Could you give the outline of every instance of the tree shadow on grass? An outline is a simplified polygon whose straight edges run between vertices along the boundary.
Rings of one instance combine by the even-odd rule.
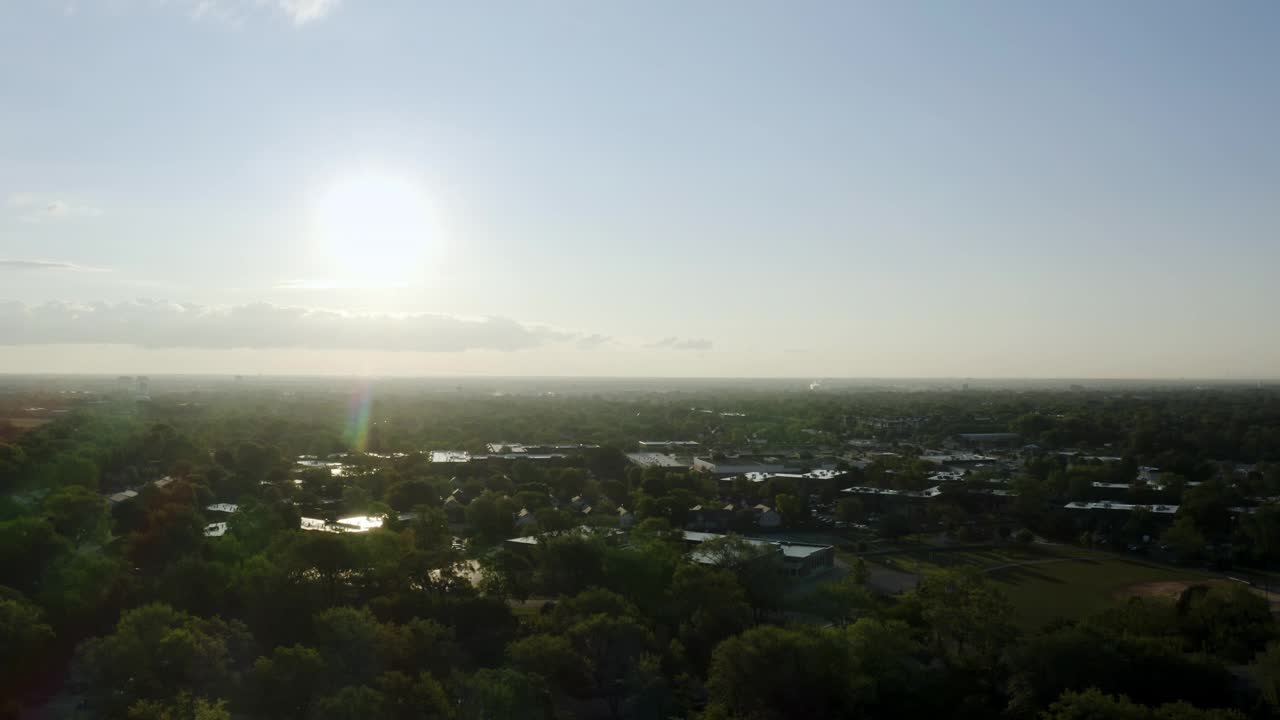
[[[994,581],[1014,585],[1019,585],[1025,582],[1041,582],[1053,584],[1067,584],[1066,580],[1046,573],[1037,569],[1037,566],[1018,566],[998,570],[990,575]]]

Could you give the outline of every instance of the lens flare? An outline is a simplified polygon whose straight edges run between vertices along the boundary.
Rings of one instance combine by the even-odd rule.
[[[357,388],[352,394],[348,404],[348,411],[344,437],[349,448],[358,452],[365,452],[367,448],[371,421],[372,395],[371,387],[366,383]]]

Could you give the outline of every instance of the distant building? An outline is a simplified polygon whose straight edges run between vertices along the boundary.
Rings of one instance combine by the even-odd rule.
[[[835,550],[833,546],[827,545],[782,541],[746,537],[742,538],[750,543],[775,548],[781,558],[783,576],[794,578],[802,578],[823,573],[833,568],[835,559]],[[725,537],[725,535],[704,532],[686,531],[683,536],[686,546],[692,549],[688,557],[695,562],[711,565],[717,564],[720,560],[713,553],[699,549],[703,543]]]
[[[634,464],[641,467],[654,467],[678,469],[691,467],[693,463],[692,459],[687,456],[683,458],[667,453],[649,452],[626,453],[627,458]]]
[[[446,498],[443,503],[443,509],[449,521],[453,523],[459,523],[465,521],[465,505],[463,501],[459,499],[460,491],[455,491],[455,493]]]
[[[601,536],[606,544],[616,544],[626,536],[624,532],[616,528],[612,528],[588,526],[580,526],[569,532],[589,536]],[[506,549],[520,553],[531,553],[541,542],[541,538],[547,534],[532,535],[510,538],[504,541],[503,545]]]
[[[1143,505],[1104,501],[1102,502],[1072,502],[1065,505],[1065,509],[1084,510],[1130,511],[1141,509],[1157,514],[1176,515],[1180,505],[1165,504]]]
[[[722,531],[729,528],[734,508],[732,504],[721,506],[709,506],[697,505],[689,510],[686,528],[690,530],[701,531]]]
[[[782,522],[782,517],[777,511],[765,505],[761,504],[754,507],[755,517],[757,526],[766,529],[778,528]]]
[[[983,432],[981,433],[961,433],[956,436],[965,443],[986,447],[1011,445],[1018,442],[1021,437],[1018,433],[1006,432]]]
[[[300,518],[300,530],[340,533],[347,532],[365,532],[382,527],[385,519],[381,516],[353,516],[339,519],[331,523],[321,519],[304,517]]]
[[[564,453],[592,449],[598,449],[600,445],[580,443],[539,444],[518,443],[502,441],[487,444],[486,449],[489,454],[497,456],[531,454],[529,455]]]
[[[536,523],[536,517],[526,508],[522,508],[517,514],[515,520],[515,527],[518,529],[525,529]]]
[[[135,498],[139,495],[135,490],[126,490],[108,496],[108,500],[112,503],[118,503]]]
[[[692,464],[693,469],[709,473],[718,478],[751,473],[778,473],[797,472],[802,469],[797,462],[789,461],[774,457],[758,458],[750,456],[739,456],[722,458],[710,457],[695,457]]]
[[[635,515],[624,507],[619,506],[617,511],[618,523],[620,528],[624,529],[628,529],[633,526],[635,522]]]

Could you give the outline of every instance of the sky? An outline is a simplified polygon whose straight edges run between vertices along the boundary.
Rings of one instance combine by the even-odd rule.
[[[758,2],[751,0],[684,2],[434,2],[430,0],[12,0],[0,4],[0,372],[815,377],[1280,378],[1280,4],[1272,2]]]

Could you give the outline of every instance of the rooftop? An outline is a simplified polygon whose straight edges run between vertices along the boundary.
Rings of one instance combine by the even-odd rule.
[[[772,540],[760,538],[742,537],[742,539],[753,544],[764,546],[772,546],[778,549],[784,558],[799,560],[834,547],[827,545]],[[723,538],[729,536],[721,534],[692,531],[684,531],[684,540],[689,543],[700,544],[706,542]],[[699,563],[710,564],[716,560],[707,553],[696,550],[690,554],[690,558]]]
[[[322,519],[304,517],[300,519],[300,529],[328,532],[364,532],[382,527],[384,518],[380,516],[351,516],[353,517],[342,518],[333,523],[329,523]]]
[[[671,454],[655,452],[638,452],[636,453],[629,453],[625,456],[633,463],[642,467],[657,467],[688,468],[693,462],[687,458],[683,460]]]
[[[1154,513],[1167,514],[1177,514],[1179,505],[1141,505],[1128,503],[1104,502],[1074,502],[1068,503],[1064,507],[1068,509],[1104,510],[1131,511],[1137,509],[1144,509]]]

